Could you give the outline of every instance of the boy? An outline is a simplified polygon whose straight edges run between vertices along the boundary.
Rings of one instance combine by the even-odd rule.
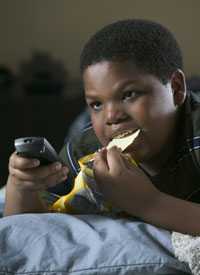
[[[117,21],[105,27],[90,38],[83,50],[81,56],[81,70],[85,91],[86,102],[89,108],[92,124],[92,128],[88,128],[81,137],[69,144],[61,151],[61,155],[67,164],[67,168],[58,163],[40,168],[38,161],[18,157],[14,152],[11,156],[9,166],[10,175],[8,179],[5,211],[5,215],[9,215],[26,212],[43,212],[48,210],[40,197],[40,191],[53,186],[67,178],[68,171],[76,173],[77,165],[77,159],[94,151],[101,145],[102,149],[96,153],[94,160],[94,173],[96,182],[100,191],[108,202],[130,215],[138,217],[149,223],[171,230],[191,234],[200,234],[200,226],[199,189],[200,170],[199,165],[199,130],[198,122],[200,118],[200,108],[198,94],[186,93],[185,77],[183,72],[182,55],[178,45],[172,34],[165,28],[159,24],[145,20],[132,20]],[[131,165],[119,150],[114,147],[108,150],[104,148],[115,136],[128,131],[134,132],[140,129],[140,134],[128,149],[128,153],[136,160],[138,167]]]

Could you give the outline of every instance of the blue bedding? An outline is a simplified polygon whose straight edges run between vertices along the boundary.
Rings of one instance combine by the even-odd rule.
[[[99,275],[103,274],[108,275],[125,275],[139,275],[166,274],[170,275],[175,274],[190,274],[187,266],[176,259],[173,252],[171,241],[171,235],[169,231],[163,230],[138,220],[108,217],[97,215],[86,215],[72,216],[64,214],[25,214],[6,217],[0,219],[0,274],[9,275],[17,274],[20,275],[64,275],[68,274],[85,275]]]
[[[5,191],[2,191],[2,189],[0,189],[0,217],[2,217],[3,213],[4,204],[5,198]]]

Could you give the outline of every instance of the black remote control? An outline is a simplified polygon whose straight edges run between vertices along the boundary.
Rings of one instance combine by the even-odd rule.
[[[32,137],[23,137],[15,139],[14,144],[15,147],[18,155],[28,158],[35,158],[39,160],[40,160],[40,164],[43,165],[49,164],[57,161],[61,162],[61,160],[58,155],[57,153],[50,143],[43,137],[34,137],[30,136]]]

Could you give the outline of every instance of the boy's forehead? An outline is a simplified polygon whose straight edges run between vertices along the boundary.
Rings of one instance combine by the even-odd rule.
[[[84,83],[89,84],[87,83],[93,82],[97,83],[103,81],[101,80],[111,81],[115,81],[118,79],[126,79],[128,78],[137,79],[140,73],[138,69],[135,66],[135,65],[130,62],[119,62],[107,61],[103,61],[89,66],[87,68],[84,72],[83,77]]]
[[[131,73],[135,72],[136,73],[142,73],[142,70],[141,70],[131,61],[126,60],[122,61],[114,61],[105,60],[92,64],[86,68],[83,74],[83,76],[86,75],[92,75],[105,74],[105,76],[108,72],[111,73],[115,74],[124,72],[127,73],[130,71]]]
[[[136,67],[134,63],[129,61],[118,62],[110,61],[103,61],[98,63],[91,65],[87,67],[83,74],[83,78],[85,89],[91,89],[97,87],[101,87],[101,88],[105,87],[112,86],[113,89],[117,89],[130,84],[143,84],[147,82],[151,81],[155,79],[160,82],[156,77],[145,72]]]

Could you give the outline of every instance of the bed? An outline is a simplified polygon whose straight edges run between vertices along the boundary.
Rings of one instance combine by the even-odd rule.
[[[131,275],[135,274],[139,275],[166,274],[170,275],[175,274],[191,274],[187,265],[177,260],[174,255],[171,240],[171,232],[158,228],[135,219],[128,219],[97,215],[79,215],[75,216],[53,213],[55,214],[23,214],[6,217],[0,219],[0,275],[37,275],[64,275],[68,274],[85,275],[99,275],[103,274],[108,275]]]

